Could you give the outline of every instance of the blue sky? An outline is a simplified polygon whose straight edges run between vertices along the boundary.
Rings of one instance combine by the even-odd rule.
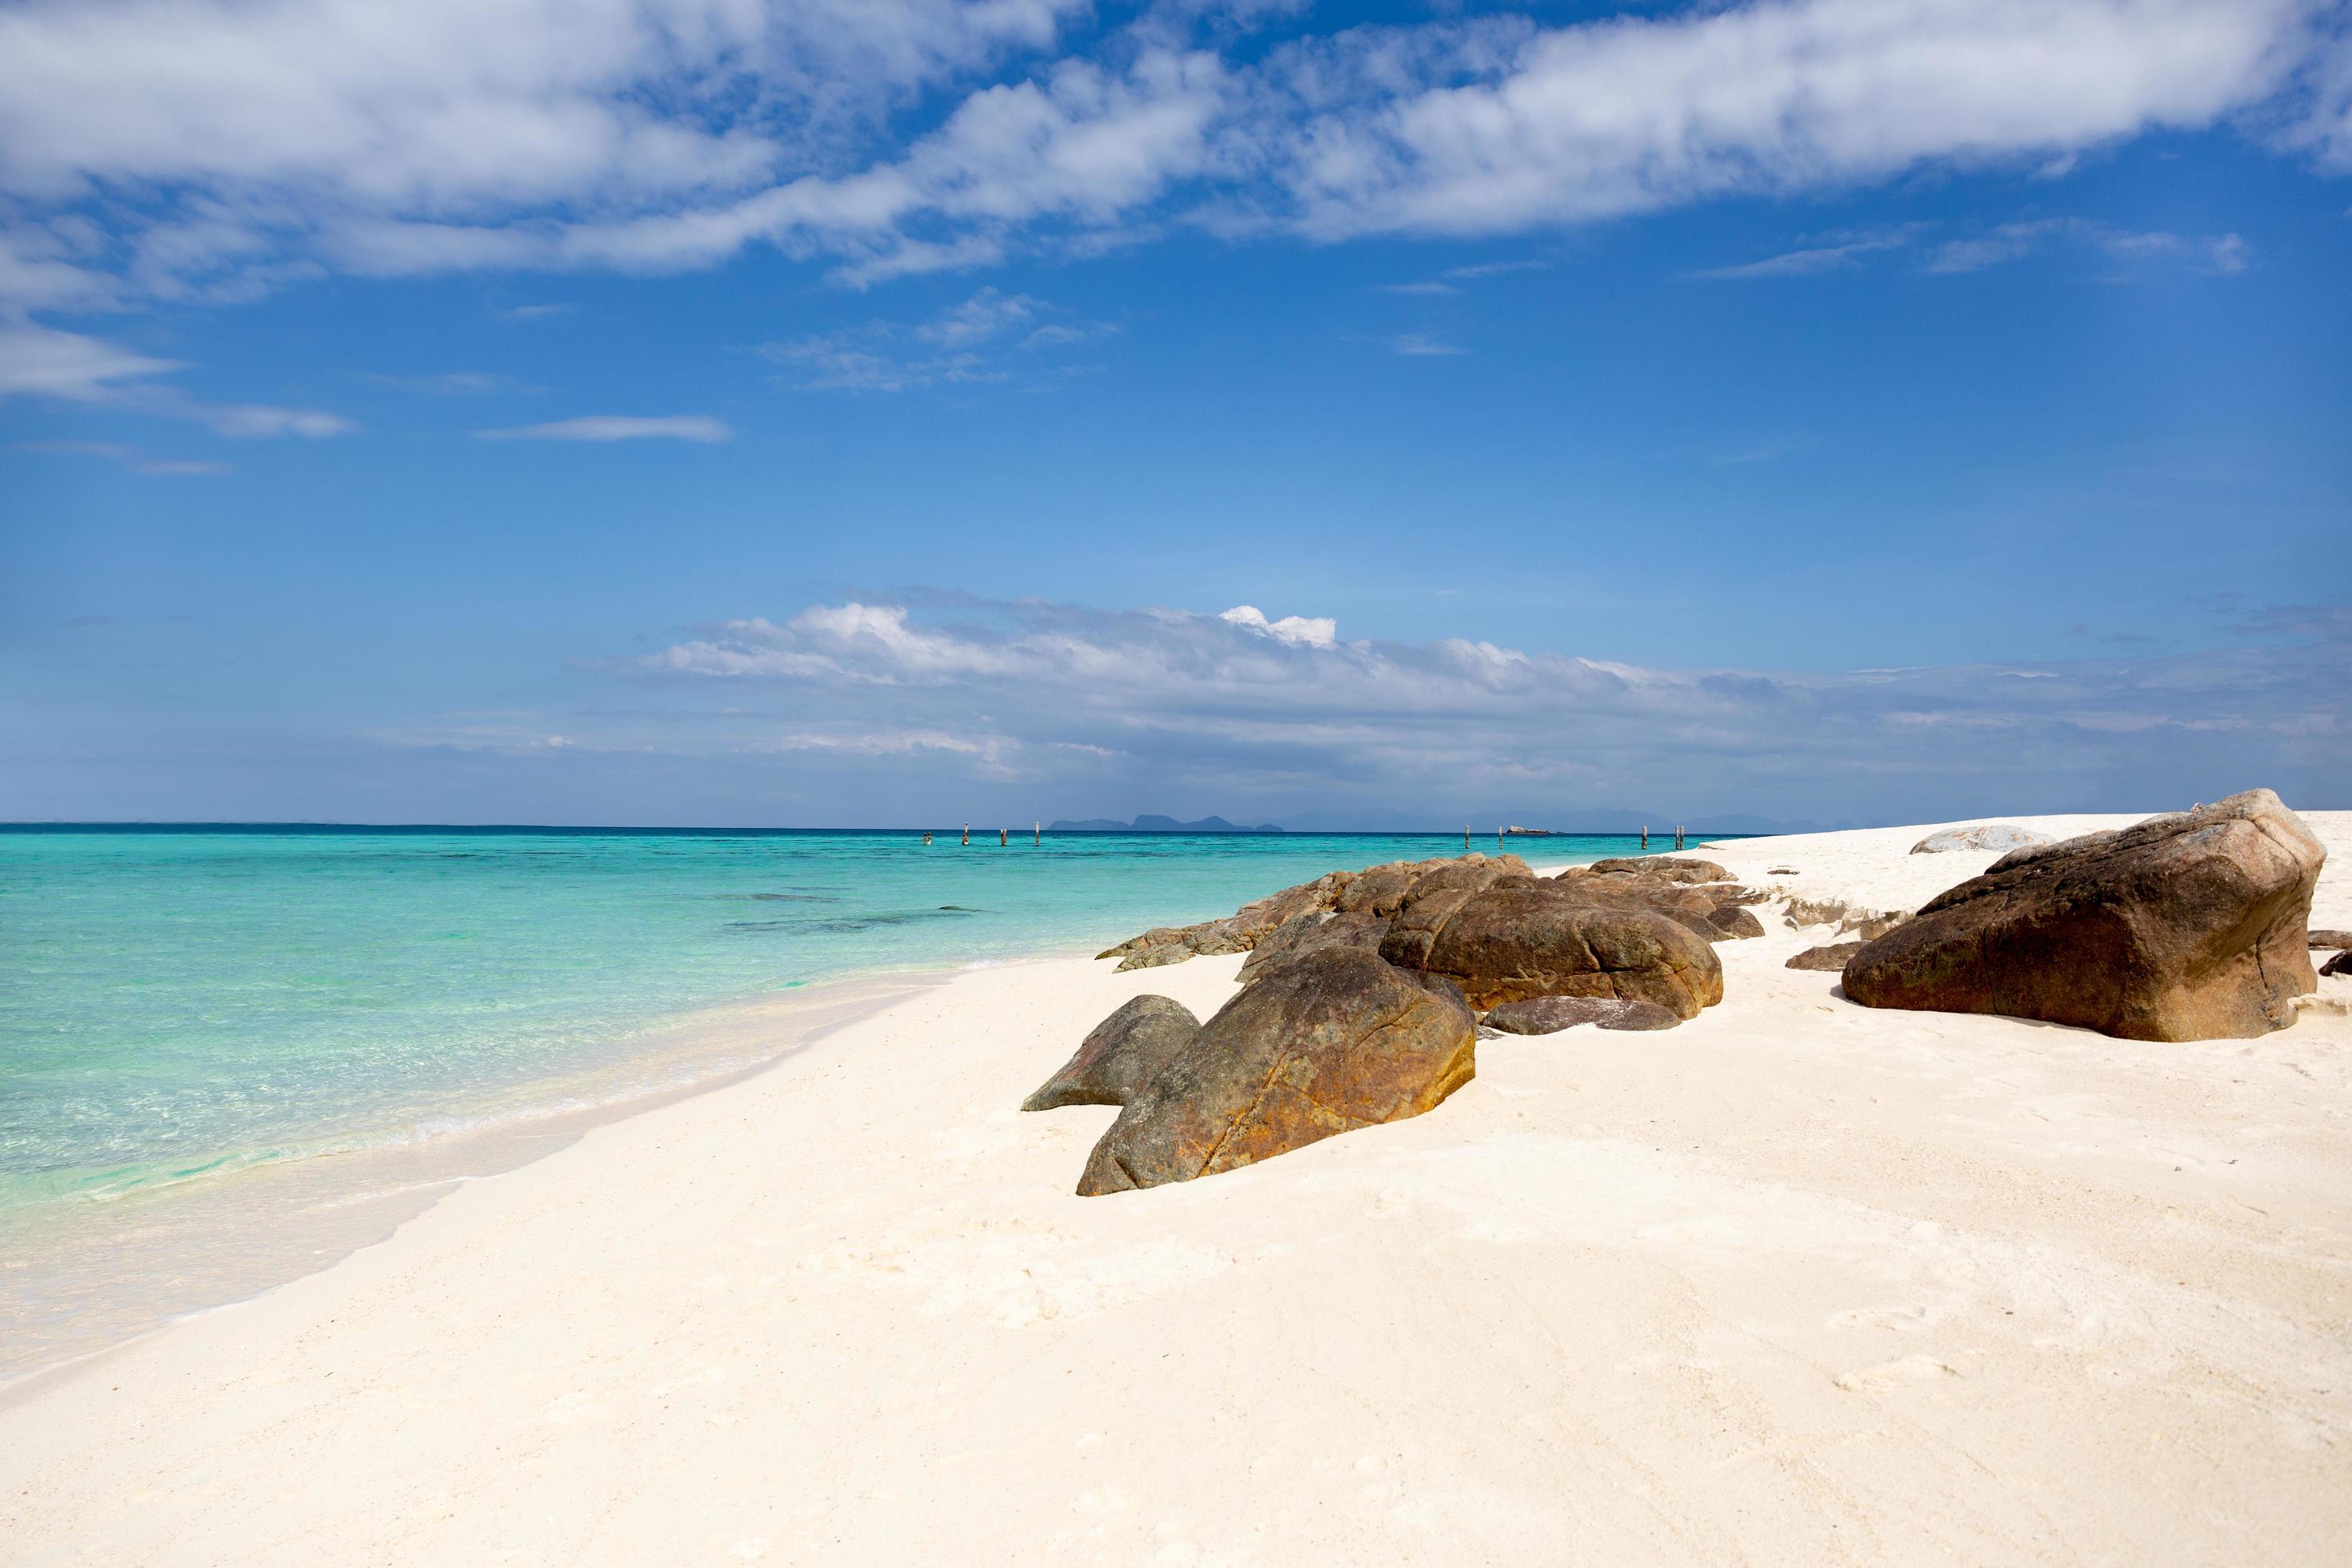
[[[2173,805],[2268,783],[2300,805],[2352,806],[2352,26],[2345,6],[2280,0],[1825,0],[1699,6],[861,2],[123,4],[0,5],[0,817],[889,824],[1171,812],[1352,827],[1549,820],[1602,808],[1849,821]]]

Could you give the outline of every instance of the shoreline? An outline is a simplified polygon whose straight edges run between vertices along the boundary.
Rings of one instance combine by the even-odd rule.
[[[594,1129],[744,1081],[916,992],[948,983],[965,965],[890,969],[821,981],[783,994],[742,995],[650,1022],[645,1036],[695,1043],[666,1052],[651,1049],[597,1073],[524,1086],[520,1108],[470,1125],[247,1162],[103,1196],[64,1200],[7,1216],[18,1248],[6,1261],[8,1352],[0,1352],[0,1410],[37,1386],[187,1321],[248,1302],[383,1241],[462,1185],[509,1173],[571,1146]],[[677,1066],[688,1075],[674,1081],[635,1082],[625,1075],[657,1064]],[[574,1103],[564,1091],[597,1083],[612,1092]],[[34,1295],[86,1304],[41,1309]],[[159,1295],[140,1294],[160,1274],[168,1280]]]
[[[593,1129],[733,1085],[920,989],[969,971],[1090,959],[1092,945],[1048,945],[1022,954],[899,965],[835,976],[783,993],[740,994],[646,1022],[646,1039],[693,1037],[684,1079],[639,1084],[631,1075],[679,1055],[649,1047],[581,1074],[517,1086],[513,1108],[457,1130],[392,1134],[276,1157],[227,1155],[188,1177],[48,1202],[0,1215],[0,1234],[17,1248],[0,1266],[5,1309],[0,1327],[0,1410],[26,1391],[194,1317],[243,1304],[383,1241],[465,1184],[505,1173],[566,1148]],[[781,1047],[736,1039],[731,1049],[759,1054],[740,1065],[712,1053],[711,1038],[791,1025],[812,1011],[826,1016]],[[141,1294],[159,1274],[169,1281],[159,1295]],[[566,1093],[576,1089],[596,1097],[571,1104]],[[1546,876],[1574,861],[1534,867]],[[68,1302],[43,1309],[36,1296]],[[158,1268],[159,1238],[171,1262]]]
[[[1114,975],[1111,964],[1054,957],[945,974],[721,1087],[616,1118],[504,1174],[447,1190],[385,1239],[234,1308],[187,1320],[0,1399],[0,1523],[27,1561],[426,1556],[556,1560],[1369,1561],[1422,1555],[1627,1561],[2319,1560],[2352,1521],[2339,1457],[2352,1432],[2352,1347],[2341,1327],[2352,1262],[2352,1019],[2312,1015],[2263,1039],[2161,1047],[1987,1016],[1876,1013],[1838,1002],[1832,975],[1780,967],[1824,930],[1785,926],[1772,905],[1764,938],[1722,943],[1726,1001],[1673,1031],[1484,1039],[1475,1078],[1438,1109],[1196,1183],[1083,1200],[1071,1188],[1111,1109],[1013,1110],[1127,995],[1169,994],[1204,1016],[1233,992],[1235,956]],[[1848,836],[1687,849],[1828,892],[1932,874]],[[2325,879],[2314,922],[2352,890],[2350,855]],[[2352,813],[2326,823],[2342,856]]]

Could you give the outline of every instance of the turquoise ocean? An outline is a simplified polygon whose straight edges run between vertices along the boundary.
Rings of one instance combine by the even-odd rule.
[[[698,1052],[679,1016],[848,981],[1099,949],[1150,926],[1204,919],[1326,870],[1463,851],[1462,835],[1019,835],[1002,847],[996,836],[907,832],[299,828],[0,828],[0,1249],[13,1250],[0,1290],[25,1283],[26,1257],[132,1199],[149,1224],[172,1197],[264,1169],[376,1148],[407,1147],[677,1088],[758,1063],[763,1046],[733,1030]],[[1533,859],[1556,863],[1634,851],[1630,837],[1558,837],[1513,841]]]

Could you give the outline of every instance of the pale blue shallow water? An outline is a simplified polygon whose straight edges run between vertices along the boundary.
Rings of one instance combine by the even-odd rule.
[[[926,849],[913,833],[522,830],[0,830],[0,1216],[51,1210],[271,1161],[423,1136],[530,1110],[534,1089],[625,1069],[653,1025],[687,1010],[853,975],[1100,948],[1149,926],[1202,919],[1326,870],[1461,851],[1461,836],[1065,836],[999,847],[992,831],[965,848],[946,834]],[[1547,862],[1633,852],[1628,837],[1556,837],[1515,845]]]

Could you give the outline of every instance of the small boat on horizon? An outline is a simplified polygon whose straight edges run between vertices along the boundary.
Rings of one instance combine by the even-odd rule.
[[[1555,830],[1528,827],[1513,825],[1501,829],[1504,837],[1548,837],[1556,836]]]

